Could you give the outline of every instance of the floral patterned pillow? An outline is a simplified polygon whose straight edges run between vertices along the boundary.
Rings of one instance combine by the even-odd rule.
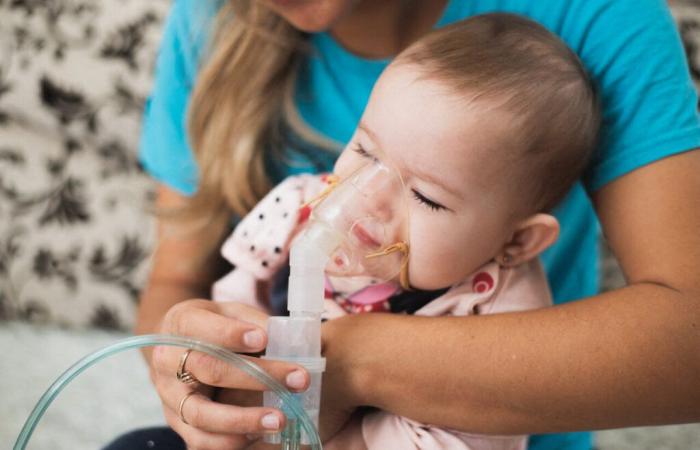
[[[675,19],[685,47],[692,76],[696,86],[700,91],[700,0],[675,0],[671,3],[671,10]]]
[[[147,274],[149,257],[155,236],[151,214],[147,212],[152,201],[153,185],[136,160],[141,114],[150,85],[163,20],[171,2],[167,0],[0,0],[0,177],[0,319],[19,318],[37,322],[51,322],[73,327],[92,326],[126,329],[133,324],[137,296]]]

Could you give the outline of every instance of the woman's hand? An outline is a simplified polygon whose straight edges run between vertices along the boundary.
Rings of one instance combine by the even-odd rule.
[[[361,399],[363,383],[363,374],[361,365],[357,364],[358,360],[355,356],[356,352],[352,347],[347,338],[356,321],[362,320],[364,315],[348,315],[324,323],[322,327],[322,340],[323,354],[326,359],[326,370],[323,376],[320,414],[319,423],[319,433],[324,443],[337,435],[340,431],[345,429],[356,409],[363,404]]]
[[[188,449],[234,449],[247,448],[263,433],[281,430],[285,425],[285,415],[278,410],[255,405],[262,405],[260,392],[265,389],[264,385],[223,361],[200,352],[192,351],[186,360],[185,369],[199,382],[187,385],[176,378],[181,359],[186,349],[171,347],[157,347],[151,356],[151,377],[163,404],[166,421],[186,442]],[[266,327],[267,315],[258,309],[239,303],[219,303],[203,300],[187,300],[172,306],[163,318],[159,332],[189,337],[215,344],[239,353],[260,353],[267,344]],[[293,391],[302,391],[308,387],[309,379],[308,373],[298,365],[249,357],[257,364],[279,382]],[[217,394],[217,402],[211,399],[215,387],[222,388]]]

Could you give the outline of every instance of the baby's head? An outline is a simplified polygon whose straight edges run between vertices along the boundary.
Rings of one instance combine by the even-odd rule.
[[[336,172],[343,177],[371,157],[386,159],[400,171],[409,196],[409,279],[413,287],[424,289],[443,288],[460,281],[491,259],[513,267],[537,256],[557,239],[558,223],[548,212],[562,199],[582,173],[597,143],[600,114],[593,86],[574,53],[554,35],[530,20],[509,14],[490,14],[475,17],[432,32],[400,54],[377,81],[357,131],[336,164]]]

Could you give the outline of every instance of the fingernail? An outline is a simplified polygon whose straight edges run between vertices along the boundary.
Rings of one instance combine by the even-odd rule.
[[[304,373],[300,370],[295,370],[287,375],[285,380],[288,387],[295,389],[302,389],[305,385],[305,377]]]
[[[264,428],[272,430],[276,430],[279,429],[280,423],[280,421],[277,415],[271,413],[266,415],[262,418],[261,423]]]
[[[261,330],[252,330],[244,333],[243,338],[244,343],[247,347],[255,349],[260,349],[263,345],[264,336]]]

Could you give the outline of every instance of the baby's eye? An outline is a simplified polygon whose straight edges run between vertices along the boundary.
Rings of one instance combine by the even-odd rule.
[[[354,147],[352,147],[352,151],[365,158],[367,158],[371,159],[375,162],[379,161],[376,157],[363,148],[361,144],[357,143],[356,143]]]
[[[446,208],[442,205],[431,200],[423,195],[419,192],[412,188],[412,193],[415,199],[428,208],[433,211],[445,210]]]

